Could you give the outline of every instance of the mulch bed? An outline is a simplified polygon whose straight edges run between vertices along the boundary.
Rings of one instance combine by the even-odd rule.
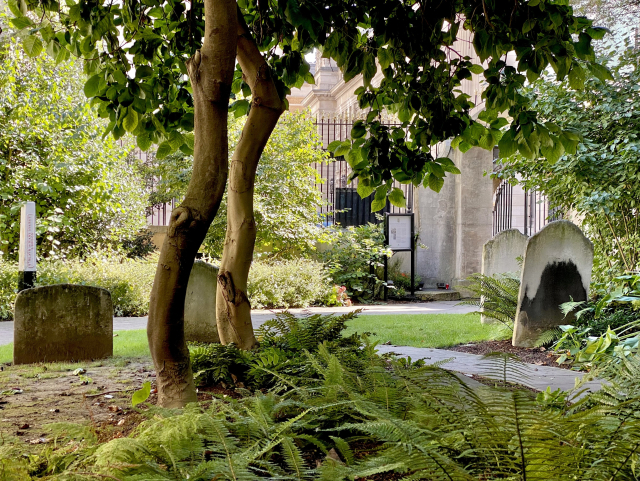
[[[560,365],[555,362],[559,355],[550,351],[543,347],[535,348],[513,347],[510,340],[503,340],[501,341],[486,341],[478,343],[462,345],[446,348],[450,350],[482,355],[494,352],[502,352],[515,354],[521,361],[531,364],[569,369],[572,367],[567,364]]]

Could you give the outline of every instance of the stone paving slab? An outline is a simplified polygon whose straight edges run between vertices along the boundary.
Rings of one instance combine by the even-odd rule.
[[[412,360],[424,359],[426,363],[431,364],[441,361],[450,360],[440,367],[469,375],[473,374],[494,379],[503,379],[491,371],[491,363],[479,355],[442,349],[420,348],[404,346],[378,345],[377,349],[382,354],[392,352],[404,357],[410,356]],[[566,391],[574,389],[576,378],[582,378],[584,373],[559,368],[529,364],[522,364],[518,368],[523,375],[507,376],[508,381],[524,385],[540,391],[546,390],[550,386],[552,391],[559,389]],[[582,386],[593,392],[601,389],[601,381],[594,380],[586,383]]]

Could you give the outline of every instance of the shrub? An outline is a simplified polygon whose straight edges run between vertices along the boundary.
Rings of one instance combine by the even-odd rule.
[[[3,262],[0,258],[0,321],[9,321],[13,319],[13,308],[18,286],[18,270],[17,263]]]
[[[154,256],[147,260],[133,259],[99,253],[85,259],[41,261],[38,265],[36,286],[67,283],[100,287],[111,292],[115,316],[145,316],[148,312],[149,300],[158,257]],[[0,319],[10,321],[13,317],[13,306],[17,292],[17,265],[0,261]]]
[[[471,291],[474,295],[474,298],[460,302],[460,305],[473,305],[481,308],[484,315],[495,319],[511,329],[513,329],[517,307],[520,284],[520,275],[517,273],[510,273],[496,274],[491,276],[475,273],[466,278],[469,284],[465,284],[464,288]]]
[[[377,271],[383,266],[384,258],[391,256],[391,251],[384,246],[384,238],[383,225],[370,223],[363,226],[343,228],[327,228],[323,234],[322,242],[332,244],[330,249],[320,253],[320,259],[324,261],[334,282],[339,285],[346,286],[348,295],[357,300],[367,300],[378,297],[385,282],[379,278]]]
[[[278,314],[275,319],[268,320],[257,329],[256,336],[259,341],[258,347],[252,351],[238,350],[234,344],[224,346],[220,344],[196,345],[190,349],[192,367],[198,385],[210,385],[220,382],[238,385],[254,389],[269,389],[277,387],[279,391],[290,390],[292,383],[301,384],[315,383],[321,376],[317,366],[310,359],[310,355],[318,352],[321,348],[334,355],[345,365],[360,374],[364,373],[366,362],[373,354],[372,349],[363,349],[369,345],[364,335],[355,333],[347,337],[343,336],[347,321],[354,319],[360,311],[358,310],[339,316],[314,314],[300,319],[287,312]]]
[[[269,261],[254,261],[249,274],[248,287],[248,295],[252,308],[277,308],[306,307],[315,304],[319,304],[332,293],[333,285],[329,278],[326,268],[322,263],[307,259],[295,259],[293,260]]]

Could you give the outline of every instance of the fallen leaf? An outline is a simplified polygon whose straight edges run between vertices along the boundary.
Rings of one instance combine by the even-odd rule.
[[[29,424],[25,424],[27,423],[24,424],[18,428],[22,430],[24,429],[28,429],[30,428]]]

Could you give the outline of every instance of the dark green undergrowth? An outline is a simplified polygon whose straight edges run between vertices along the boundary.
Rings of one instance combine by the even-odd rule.
[[[96,480],[113,479],[124,481],[157,480],[352,480],[356,479],[461,480],[637,480],[635,468],[640,447],[640,363],[633,359],[605,366],[597,374],[610,382],[599,392],[577,397],[581,387],[570,393],[541,393],[487,386],[472,387],[453,374],[437,366],[378,356],[364,335],[340,336],[348,317],[310,318],[298,321],[284,315],[261,330],[261,346],[255,353],[237,353],[233,347],[194,350],[194,365],[200,365],[200,382],[226,379],[246,387],[235,389],[240,398],[221,397],[209,403],[189,406],[183,410],[168,410],[151,406],[142,411],[146,419],[128,436],[101,443],[91,426],[60,424],[48,426],[56,440],[36,454],[23,455],[26,448],[17,438],[5,438],[0,449],[0,479]],[[522,366],[505,354],[489,356],[493,371],[511,377]],[[264,363],[265,355],[286,355],[288,361]],[[226,370],[210,371],[218,364],[227,364]],[[237,363],[245,367],[235,371]]]

